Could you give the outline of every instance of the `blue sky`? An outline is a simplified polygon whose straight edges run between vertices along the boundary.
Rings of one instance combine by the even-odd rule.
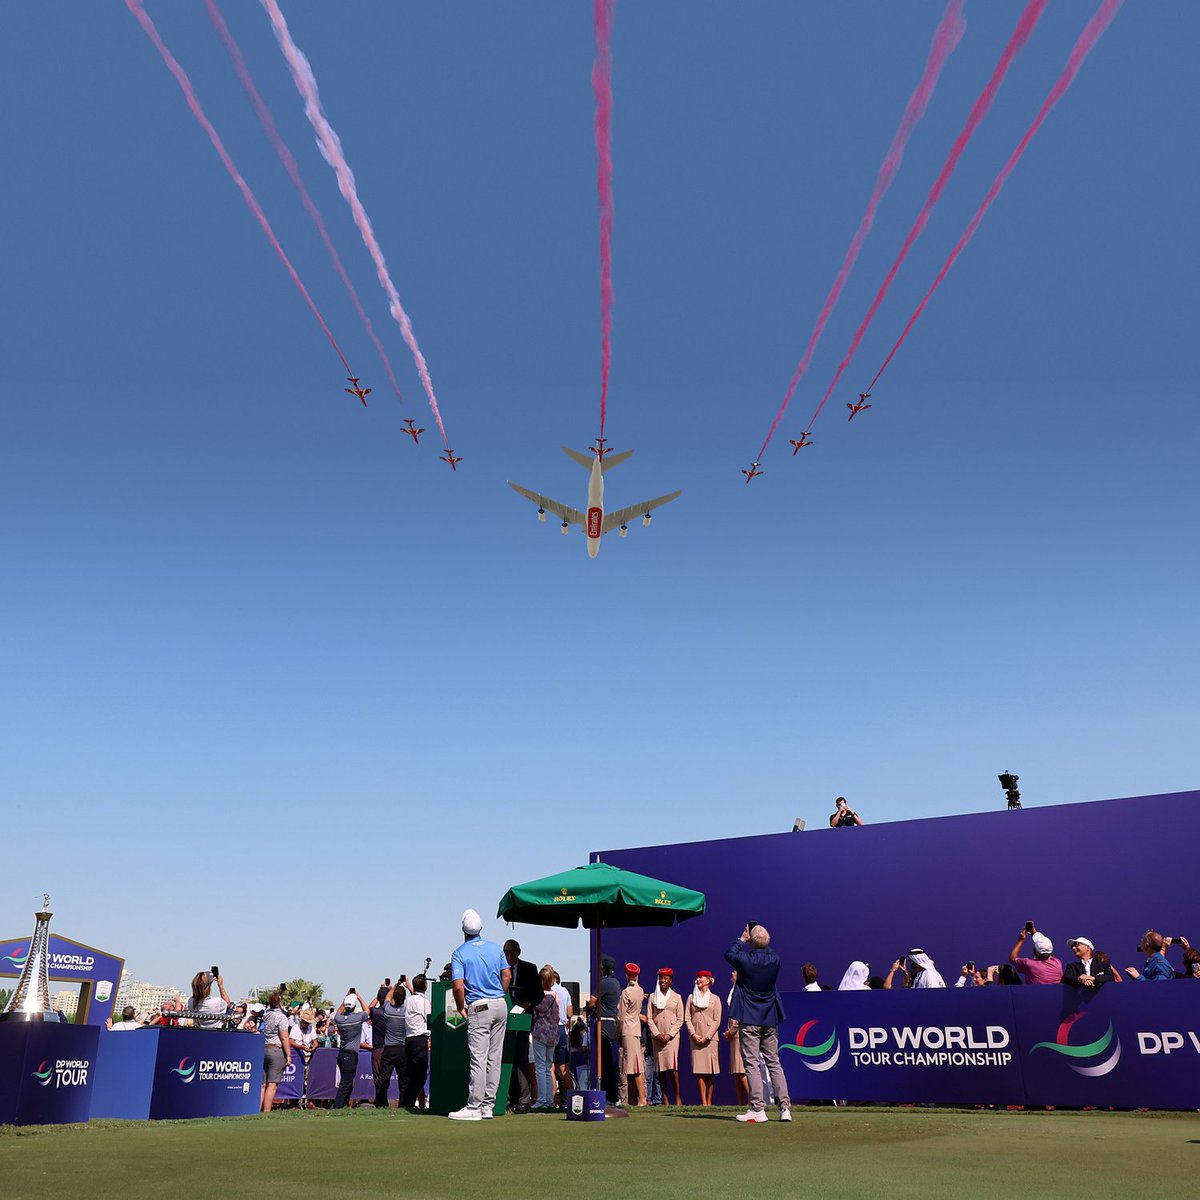
[[[824,818],[842,793],[872,822],[985,809],[1003,802],[995,773],[1016,770],[1028,804],[1191,789],[1197,711],[1195,398],[1197,132],[1190,52],[1200,30],[1195,4],[1128,2],[1044,128],[877,390],[874,409],[849,426],[838,412],[878,365],[1047,91],[1094,5],[1055,0],[1001,92],[802,458],[785,444],[806,422],[1021,10],[1019,3],[967,1],[967,26],[790,412],[752,488],[739,473],[757,451],[860,216],[943,3],[620,3],[614,33],[615,307],[608,434],[636,457],[607,478],[612,507],[682,487],[683,498],[593,560],[505,487],[506,478],[580,506],[587,480],[558,447],[586,448],[597,432],[599,303],[590,3],[285,3],[429,361],[460,472],[399,434],[405,415],[433,430],[416,375],[257,3],[222,6],[395,363],[406,404],[397,404],[327,257],[259,127],[199,1],[147,5],[358,373],[376,389],[367,410],[342,393],[343,372],[154,51],[122,3],[6,7],[0,53],[8,170],[0,198],[3,316],[0,573],[5,615],[0,766],[11,847],[0,885],[6,933],[23,934],[43,888],[54,894],[58,932],[123,953],[139,977],[181,983],[216,957],[235,988],[296,973],[359,988],[450,954],[464,905],[491,915],[506,886],[584,861],[591,849],[769,832]],[[581,973],[584,936],[521,929],[529,956]]]

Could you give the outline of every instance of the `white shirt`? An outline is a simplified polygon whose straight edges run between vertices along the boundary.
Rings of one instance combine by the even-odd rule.
[[[123,1020],[115,1023],[111,1026],[111,1031],[123,1031],[134,1030],[142,1028],[141,1024],[136,1020],[127,1021]]]
[[[559,1022],[560,1026],[566,1026],[568,1018],[567,1013],[571,998],[570,993],[560,984],[556,983],[551,987],[557,999],[559,1008]]]
[[[306,1032],[298,1020],[292,1023],[289,1035],[292,1044],[304,1049],[311,1049],[315,1047],[318,1039],[315,1023],[310,1023]]]
[[[372,1024],[369,1020],[363,1022],[361,1030],[360,1049],[373,1049],[372,1034]]]
[[[202,1002],[197,1011],[201,1014],[208,1014],[197,1019],[198,1027],[208,1029],[221,1029],[222,1022],[212,1018],[224,1016],[227,1010],[227,1005],[218,992],[215,996],[211,995]]]
[[[803,990],[807,992],[818,991],[822,990],[818,982],[814,982],[805,986]]]
[[[428,1018],[431,1012],[431,1000],[428,993],[418,993],[414,992],[409,994],[405,1004],[405,1019],[407,1036],[426,1036],[428,1032]]]

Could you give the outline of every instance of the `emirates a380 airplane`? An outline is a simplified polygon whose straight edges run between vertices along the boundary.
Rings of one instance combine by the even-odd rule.
[[[544,521],[546,512],[551,512],[560,518],[563,534],[568,533],[571,525],[580,525],[586,534],[587,552],[593,559],[599,553],[601,537],[617,528],[621,537],[627,536],[627,521],[642,515],[644,525],[650,525],[652,510],[674,500],[682,493],[678,490],[643,503],[629,506],[610,513],[604,512],[604,474],[632,456],[633,450],[615,454],[606,451],[604,456],[597,454],[590,459],[585,454],[563,447],[566,454],[590,472],[586,517],[577,510],[509,481],[509,487],[538,505],[538,519]]]

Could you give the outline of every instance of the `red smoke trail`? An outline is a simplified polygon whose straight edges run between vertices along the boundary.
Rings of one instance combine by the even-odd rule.
[[[1081,34],[1064,69],[1048,94],[1031,125],[993,182],[978,209],[879,369],[867,390],[872,390],[926,307],[930,299],[947,275],[964,248],[971,239],[1035,134],[1050,112],[1071,85],[1084,60],[1117,13],[1124,0],[1104,0]]]
[[[333,245],[324,222],[300,176],[297,163],[277,129],[272,114],[257,89],[238,45],[222,16],[214,0],[205,0],[206,7],[217,32],[232,60],[240,81],[255,109],[263,129],[299,193],[304,207],[317,230],[364,326],[378,353],[397,398],[402,398],[391,364],[355,289]]]
[[[940,171],[897,256],[875,296],[832,380],[810,420],[809,429],[820,413],[850,363],[908,254],[928,223],[930,216],[968,143],[990,108],[1011,65],[1030,37],[1046,6],[1047,0],[1029,0],[988,82],[972,106],[965,125],[954,142]]]
[[[612,69],[611,38],[614,15],[614,0],[594,0],[594,25],[596,52],[592,73],[592,82],[596,105],[594,124],[598,159],[597,173],[600,220],[602,371],[600,409],[600,437],[604,436],[611,358],[611,334],[614,297],[612,282],[612,238],[614,214],[612,179],[611,123],[613,102],[611,80]]]
[[[127,5],[159,52],[168,68],[178,83],[193,114],[204,129],[230,175],[238,187],[307,304],[341,360],[349,376],[354,373],[294,267],[281,246],[260,205],[249,186],[236,168],[216,131],[202,109],[187,74],[165,45],[152,21],[142,6],[141,0],[126,0]]]
[[[962,14],[963,0],[950,0],[935,31],[924,71],[916,88],[908,100],[902,119],[879,171],[869,202],[828,295],[820,311],[803,356],[793,376],[757,457],[761,460],[788,407],[800,380],[807,370],[827,322],[835,307],[873,224],[877,209],[898,172],[909,136],[924,115],[945,63],[963,37],[966,27]],[[1043,5],[1047,0],[1035,0]]]
[[[410,319],[404,309],[375,236],[371,222],[358,196],[354,176],[345,157],[339,137],[330,124],[321,106],[317,84],[309,61],[292,40],[286,21],[275,0],[262,0],[295,84],[303,99],[306,114],[317,136],[318,148],[335,173],[340,192],[349,205],[356,225],[376,268],[377,277],[388,298],[389,310],[396,321],[411,352],[434,417],[445,445],[449,446],[426,361],[417,343]]]

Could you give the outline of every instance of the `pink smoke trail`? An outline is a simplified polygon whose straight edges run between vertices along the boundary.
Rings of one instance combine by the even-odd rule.
[[[300,176],[297,163],[279,132],[269,109],[258,91],[238,45],[222,16],[215,0],[204,0],[210,18],[233,63],[239,80],[256,110],[260,123],[284,167],[298,191],[303,205],[319,234],[363,324],[380,357],[391,385],[398,399],[403,399],[389,359],[331,240],[324,222]]]
[[[259,203],[248,185],[237,169],[215,129],[203,111],[187,74],[165,45],[151,19],[144,9],[141,0],[126,0],[127,6],[157,49],[183,92],[189,108],[204,129],[227,170],[289,273],[293,281],[345,367],[348,376],[354,373],[293,265],[282,248]]]
[[[942,167],[897,256],[879,288],[832,380],[810,420],[809,429],[818,416],[852,360],[909,252],[927,225],[931,215],[972,136],[990,109],[1011,65],[1032,34],[1046,6],[1047,0],[1029,0],[1016,25],[987,83],[973,104],[963,128],[953,143]]]
[[[371,222],[358,196],[354,175],[345,157],[340,140],[323,111],[315,78],[309,61],[292,40],[286,21],[275,0],[261,0],[295,83],[303,99],[306,114],[317,136],[318,148],[335,173],[339,190],[349,205],[363,241],[375,265],[377,276],[389,302],[389,308],[411,352],[434,417],[445,444],[449,445],[425,358],[419,347],[409,318],[403,307],[374,234]]]
[[[976,212],[873,379],[867,390],[871,391],[922,314],[929,301],[971,239],[1035,134],[1051,111],[1069,88],[1085,59],[1120,9],[1123,0],[1105,0],[1085,27],[1071,53],[1065,67],[1048,94],[1031,125],[993,182]]]
[[[879,205],[898,172],[909,137],[924,115],[946,61],[959,44],[965,32],[966,24],[962,14],[963,0],[950,0],[935,31],[921,79],[908,101],[899,126],[878,172],[874,189],[833,284],[819,313],[803,356],[797,367],[757,457],[760,462],[787,409],[799,382],[807,370],[824,330],[870,231]]]
[[[594,0],[594,26],[596,53],[592,73],[592,81],[596,104],[594,127],[598,158],[597,178],[600,215],[600,243],[602,366],[600,409],[600,437],[604,436],[611,358],[611,336],[614,295],[612,280],[612,237],[614,217],[612,182],[613,166],[612,162],[611,129],[613,100],[611,79],[612,71],[611,39],[614,16],[614,0]]]

